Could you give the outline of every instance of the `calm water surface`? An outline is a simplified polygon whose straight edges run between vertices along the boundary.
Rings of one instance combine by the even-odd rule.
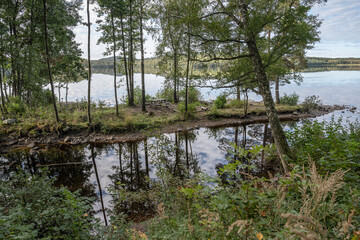
[[[232,143],[237,142],[237,145],[247,148],[255,144],[262,144],[264,140],[264,126],[260,124],[216,129],[201,128],[187,133],[175,133],[147,139],[143,141],[108,145],[88,145],[69,148],[65,147],[37,154],[33,156],[23,152],[14,153],[8,156],[0,157],[0,165],[6,166],[13,161],[19,162],[22,167],[33,173],[37,173],[40,166],[49,165],[50,175],[57,179],[56,184],[63,184],[72,190],[81,189],[84,195],[98,197],[94,205],[95,210],[100,211],[102,207],[99,188],[101,187],[102,198],[105,208],[109,208],[111,199],[108,189],[117,182],[123,182],[127,188],[135,190],[145,187],[145,177],[156,178],[156,167],[160,159],[166,162],[166,166],[173,174],[181,176],[186,171],[192,172],[203,171],[212,176],[216,176],[216,166],[227,163],[229,159],[234,159],[233,155],[228,152]],[[347,111],[338,111],[318,118],[318,120],[329,120],[333,117],[353,121],[360,116],[360,71],[332,71],[330,72],[319,72],[303,73],[303,83],[299,86],[294,83],[280,87],[280,92],[289,94],[296,92],[302,101],[306,96],[317,95],[322,99],[324,104],[352,105],[358,108],[354,113]],[[113,76],[102,74],[94,74],[92,85],[93,100],[99,100],[106,101],[109,105],[113,104]],[[146,74],[146,91],[153,96],[161,87],[165,78],[151,74]],[[69,91],[69,100],[74,101],[86,96],[87,81],[71,84]],[[200,89],[205,99],[215,99],[220,91],[210,91],[210,89]],[[9,172],[14,171],[17,165],[11,165],[11,167],[2,167],[0,171],[1,175],[6,176]],[[124,96],[126,87],[120,86],[119,96]],[[261,100],[260,96],[251,93],[250,99]],[[140,74],[135,74],[136,83],[140,83]],[[291,130],[291,126],[286,124],[285,129]],[[103,218],[102,213],[98,212],[97,216]],[[268,135],[264,141],[269,142]],[[98,179],[95,173],[95,165],[97,173]]]

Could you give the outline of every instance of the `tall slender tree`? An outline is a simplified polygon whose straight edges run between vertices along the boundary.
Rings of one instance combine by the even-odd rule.
[[[144,1],[142,0],[140,0],[140,21],[139,19],[140,25],[140,36],[141,54],[141,77],[142,95],[142,111],[145,112],[146,112],[146,105],[145,86],[145,76],[144,57],[144,48],[143,29],[143,25],[144,5]]]
[[[92,121],[91,120],[91,80],[91,55],[90,57],[91,51],[90,45],[91,35],[91,31],[90,12],[90,0],[87,0],[87,18],[88,36],[88,92],[87,111],[87,116],[89,125]]]
[[[50,62],[50,58],[48,44],[47,22],[47,16],[46,11],[47,13],[46,6],[46,0],[43,0],[43,7],[44,25],[44,32],[45,42],[46,58],[48,74],[49,79],[51,88],[53,103],[56,119],[57,122],[61,122],[60,121],[57,108],[55,95],[54,90],[54,86],[51,71]]]

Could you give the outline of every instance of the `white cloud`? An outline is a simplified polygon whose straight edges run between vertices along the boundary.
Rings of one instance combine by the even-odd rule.
[[[308,51],[308,56],[337,57],[360,57],[360,1],[356,0],[329,0],[326,4],[318,5],[312,9],[312,13],[319,15],[319,19],[324,19],[320,29],[321,42],[316,44],[314,48]],[[91,33],[91,59],[97,59],[102,58],[106,46],[103,44],[97,45],[97,41],[101,34],[101,33],[95,31],[97,26],[96,21],[98,18],[95,11],[96,5],[91,5],[91,20],[92,24]],[[83,52],[83,58],[87,57],[87,26],[79,26],[75,28],[76,38],[77,42],[81,43],[80,47]],[[145,56],[150,57],[154,56],[155,48],[155,42],[150,35],[145,34],[146,41],[145,42]],[[87,19],[86,6],[84,2],[83,7],[80,13],[84,21]]]
[[[321,42],[316,44],[315,45],[314,49],[308,51],[308,56],[337,57],[360,57],[360,1],[354,0],[330,0],[325,4],[316,6],[312,10],[312,12],[319,15],[319,18],[323,20],[323,22],[320,28],[321,34],[320,33]]]

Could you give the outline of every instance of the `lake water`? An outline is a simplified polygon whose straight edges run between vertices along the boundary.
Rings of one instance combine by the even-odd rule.
[[[235,158],[229,151],[232,143],[237,142],[239,146],[248,147],[254,144],[262,144],[264,139],[264,126],[260,124],[253,125],[215,129],[202,128],[185,133],[175,133],[147,139],[143,141],[119,144],[101,145],[86,145],[69,148],[64,147],[32,156],[23,152],[14,153],[7,156],[0,157],[0,164],[5,167],[12,161],[18,161],[22,167],[33,173],[40,171],[38,165],[47,165],[51,164],[49,168],[51,176],[57,178],[57,185],[63,184],[73,190],[82,189],[84,195],[98,197],[94,205],[95,210],[101,210],[101,206],[99,186],[101,186],[102,199],[105,207],[109,208],[112,198],[107,188],[118,182],[124,183],[127,188],[135,190],[146,187],[145,177],[156,178],[156,166],[161,158],[165,162],[166,166],[173,174],[181,176],[185,171],[194,172],[201,170],[212,176],[216,176],[216,166],[227,163],[229,159]],[[318,95],[324,104],[352,105],[358,108],[354,114],[348,110],[339,111],[317,118],[321,120],[328,120],[332,117],[353,121],[360,116],[360,71],[333,71],[329,72],[319,72],[303,73],[303,83],[299,86],[294,83],[281,87],[279,92],[289,94],[296,92],[300,97],[301,102],[305,97],[312,95]],[[113,104],[113,76],[103,74],[94,74],[92,86],[93,99],[105,101],[109,104]],[[161,87],[165,78],[150,74],[146,74],[146,91],[153,96]],[[69,86],[69,100],[74,101],[86,96],[87,81],[83,81]],[[220,91],[210,91],[210,89],[202,89],[201,91],[205,99],[215,99]],[[6,176],[17,165],[7,168],[2,168],[1,175]],[[119,90],[119,96],[124,96],[126,89],[122,85]],[[250,93],[250,99],[261,100],[259,96]],[[140,75],[135,73],[136,82],[140,81]],[[97,216],[103,218],[102,212],[98,212]],[[96,167],[98,178],[96,177],[94,165]],[[288,125],[285,129],[291,129]]]

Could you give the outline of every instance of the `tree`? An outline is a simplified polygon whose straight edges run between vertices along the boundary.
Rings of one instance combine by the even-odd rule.
[[[115,104],[117,118],[119,115],[118,103],[117,90],[117,85],[116,81],[117,73],[116,65],[117,61],[116,60],[117,42],[118,42],[117,29],[119,26],[119,22],[117,18],[116,12],[122,11],[123,5],[123,1],[116,1],[98,0],[99,7],[100,7],[97,11],[99,16],[105,16],[105,21],[101,20],[97,22],[99,25],[98,31],[102,30],[102,36],[98,42],[107,43],[109,44],[112,43],[112,49],[109,47],[105,53],[107,56],[112,50],[113,58],[114,86]]]
[[[54,92],[54,86],[52,77],[51,73],[50,62],[50,58],[48,44],[47,24],[46,4],[46,0],[43,0],[43,5],[44,23],[44,34],[45,40],[46,58],[48,73],[48,75],[50,83],[53,101],[54,111],[55,111],[56,121],[59,122],[60,120],[58,114],[56,103],[56,100]]]
[[[208,2],[207,7],[203,9],[202,24],[203,28],[200,35],[196,36],[198,40],[203,46],[203,50],[209,60],[220,60],[227,61],[237,59],[250,59],[252,67],[242,76],[253,74],[258,92],[262,95],[266,111],[274,138],[278,153],[281,159],[284,170],[288,172],[288,165],[285,156],[291,157],[292,155],[278,117],[270,89],[270,85],[266,70],[284,56],[293,54],[299,50],[300,45],[303,49],[310,46],[319,39],[317,30],[320,24],[319,20],[308,13],[313,5],[322,1],[311,0],[307,1],[281,1],[273,0],[269,1],[261,0],[251,1],[239,0],[229,0],[225,1],[217,0]],[[275,26],[269,44],[267,25]],[[241,43],[244,47],[241,54],[235,54],[239,51],[234,51],[235,45]]]
[[[145,77],[144,58],[144,48],[143,29],[144,11],[143,9],[145,4],[143,0],[140,0],[140,17],[139,21],[140,25],[140,36],[141,54],[141,76],[142,94],[142,111],[145,112],[146,112],[146,104],[145,85]]]
[[[87,109],[87,113],[88,123],[91,124],[91,108],[90,110],[91,104],[91,67],[91,63],[90,58],[91,60],[90,51],[91,53],[90,44],[90,33],[91,29],[90,20],[90,0],[87,0],[87,18],[88,36],[88,94]]]

